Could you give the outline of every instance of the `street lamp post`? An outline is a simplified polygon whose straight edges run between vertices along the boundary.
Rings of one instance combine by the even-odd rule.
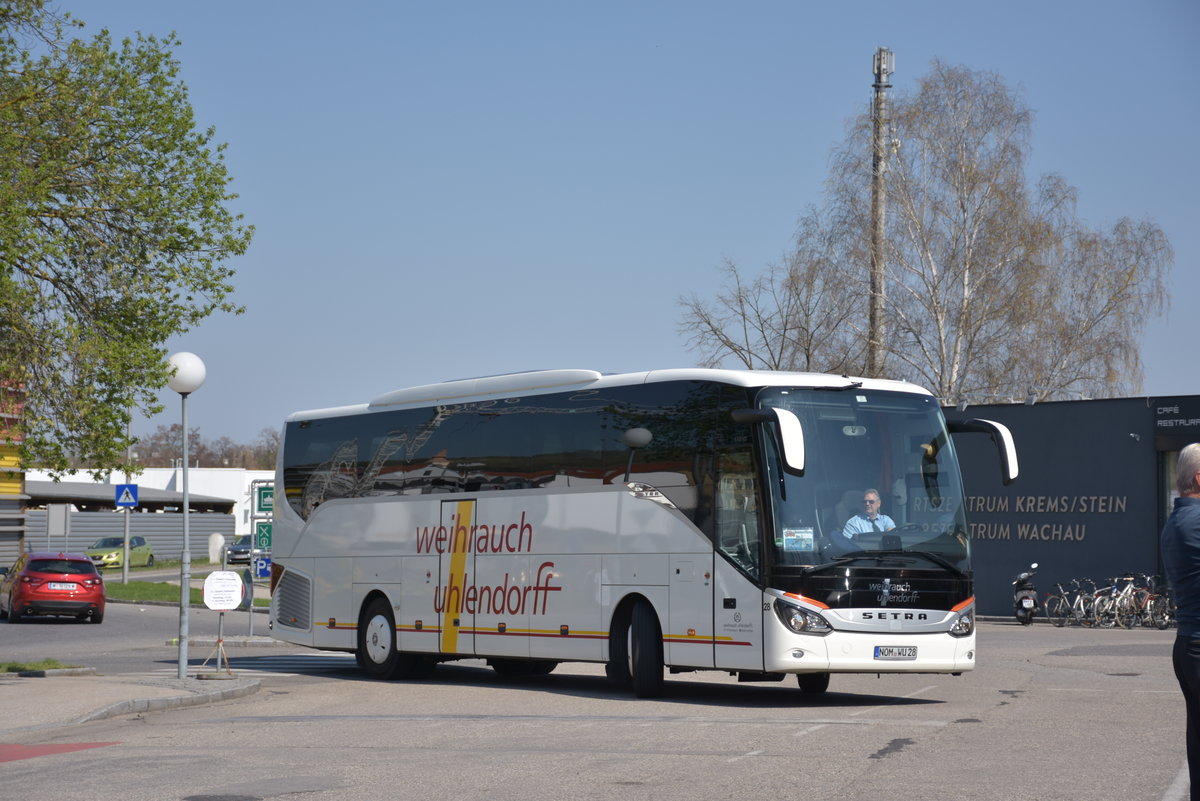
[[[167,382],[170,388],[181,395],[183,436],[182,453],[182,504],[183,548],[181,557],[179,630],[178,645],[178,678],[183,679],[187,677],[188,656],[188,615],[190,600],[190,583],[191,577],[190,558],[188,469],[189,459],[188,414],[187,397],[202,385],[206,376],[205,365],[199,357],[189,352],[177,352],[168,358],[170,370]]]

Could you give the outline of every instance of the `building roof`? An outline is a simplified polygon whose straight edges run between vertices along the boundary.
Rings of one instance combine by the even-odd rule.
[[[25,480],[26,508],[37,508],[52,504],[72,504],[82,511],[116,510],[116,485],[80,482]],[[143,511],[178,510],[182,505],[182,493],[139,486],[138,491],[138,508]],[[189,507],[194,511],[232,513],[235,500],[189,493]]]

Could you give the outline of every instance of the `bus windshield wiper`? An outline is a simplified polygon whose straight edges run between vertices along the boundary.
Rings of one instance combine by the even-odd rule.
[[[872,559],[877,560],[888,554],[884,552],[865,551],[861,550],[835,556],[829,562],[805,567],[802,572],[806,575],[822,570],[841,566],[844,563],[857,561],[861,559]]]
[[[957,566],[945,557],[933,552],[928,551],[910,550],[896,551],[889,552],[900,554],[918,556],[928,560],[960,576],[965,576],[967,573]]]
[[[921,557],[960,576],[967,576],[966,572],[941,555],[927,551],[897,550],[875,550],[871,551],[861,550],[835,556],[831,561],[823,564],[805,567],[802,572],[807,575],[821,570],[836,567],[846,562],[852,562],[864,559],[875,560],[890,558],[909,556]]]

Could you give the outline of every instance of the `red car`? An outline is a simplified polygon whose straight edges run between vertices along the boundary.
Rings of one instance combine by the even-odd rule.
[[[84,553],[33,552],[22,554],[11,568],[0,568],[0,617],[7,617],[10,623],[18,623],[28,616],[39,615],[54,615],[73,616],[81,621],[102,622],[105,608],[105,594],[103,580],[90,558]]]

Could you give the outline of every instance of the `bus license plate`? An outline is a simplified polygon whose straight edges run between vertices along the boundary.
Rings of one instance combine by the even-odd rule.
[[[70,582],[51,582],[49,585],[49,589],[54,590],[66,590],[73,591],[77,589],[76,583]]]
[[[915,660],[917,657],[917,646],[875,646],[874,651],[874,658],[878,660]]]

